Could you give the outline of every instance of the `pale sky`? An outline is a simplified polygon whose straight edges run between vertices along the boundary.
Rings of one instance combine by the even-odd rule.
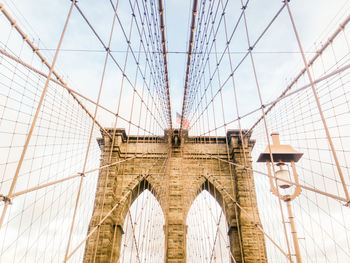
[[[23,262],[33,262],[43,255],[43,261],[60,262],[60,254],[65,248],[66,231],[60,232],[60,227],[67,228],[70,224],[70,220],[77,183],[72,183],[20,199],[19,205],[11,206],[10,214],[14,219],[6,226],[6,233],[11,236],[8,249],[3,244],[4,258],[16,262],[12,255],[19,255]],[[283,141],[305,153],[298,168],[304,184],[338,195],[343,196],[329,148],[317,118],[312,112],[311,93],[305,92],[278,107],[268,120],[270,131],[277,128]],[[60,119],[41,120],[43,129],[47,126],[57,130],[55,135],[63,146],[57,150],[55,144],[49,145],[49,133],[41,137],[35,137],[33,144],[38,147],[36,155],[29,151],[28,160],[23,167],[17,190],[23,189],[80,172],[91,125],[83,116],[79,121],[78,110],[72,106],[71,115],[67,113]],[[349,236],[345,234],[349,228],[350,214],[337,202],[305,191],[294,203],[301,240],[301,246],[307,262],[348,262]],[[264,103],[274,101],[303,67],[301,58],[287,12],[283,11],[253,51],[257,73]],[[96,101],[106,52],[76,10],[74,9],[55,68],[71,88]],[[4,6],[47,58],[51,62],[71,2],[59,0],[44,1],[2,0]],[[176,112],[181,113],[183,97],[192,0],[165,0],[166,35],[168,55],[170,90],[173,123],[176,128]],[[350,12],[350,2],[346,0],[292,0],[290,3],[303,46],[309,60]],[[23,118],[24,126],[14,125],[4,119],[15,119],[16,114],[5,112],[6,107],[10,108],[12,104],[6,102],[6,95],[19,100],[21,94],[13,95],[5,84],[12,74],[4,68],[7,64],[3,60],[0,82],[2,109],[0,122],[2,174],[1,194],[6,192],[25,138],[29,120]],[[271,195],[266,179],[259,175],[255,175],[261,218],[265,230],[273,236],[284,246],[283,233],[276,225],[281,226],[276,196]],[[235,76],[240,116],[260,107],[255,81],[250,63],[248,59],[239,67]],[[207,127],[193,126],[189,134],[200,135],[237,118],[232,83],[223,89],[223,108],[219,99],[214,100],[215,110],[208,112]],[[253,43],[282,5],[281,0],[251,0],[246,12],[250,38]],[[96,1],[88,0],[77,2],[103,40],[107,42],[112,21],[113,12],[108,1]],[[335,141],[347,181],[350,185],[348,153],[350,143],[345,137],[350,130],[346,120],[349,116],[334,110],[334,116],[330,115],[328,119]],[[109,61],[107,67],[100,104],[115,112],[119,98],[122,76],[113,63]],[[0,19],[0,48],[5,48],[28,63],[31,61],[31,50],[24,46],[1,14]],[[84,236],[93,201],[91,192],[95,191],[97,173],[93,173],[87,181],[82,195],[86,200],[78,217],[77,232],[73,238],[73,244],[77,244]],[[349,63],[349,55],[345,37],[335,45],[337,58],[335,63],[330,53],[324,57],[325,70],[318,65],[312,70],[316,79],[325,72]],[[244,56],[248,48],[244,27],[241,23],[230,45],[234,66]],[[131,110],[132,90],[128,85],[121,101],[120,115],[135,122],[144,121],[144,114],[139,118],[133,111],[138,112],[142,104],[137,101]],[[120,63],[124,63],[126,46],[120,27],[116,27],[111,47],[112,53]],[[228,31],[231,32],[240,13],[240,1],[230,1],[225,14]],[[266,138],[261,122],[252,135],[257,141],[253,154],[253,163],[266,145]],[[31,255],[23,255],[24,248],[36,243],[33,238],[40,237],[39,225],[52,220],[48,225],[49,230]],[[99,151],[95,139],[100,136],[96,128],[87,168],[92,169],[98,167]],[[343,94],[344,102],[337,101],[327,89],[320,85],[320,91],[324,104],[329,106],[328,97],[334,105],[349,105],[350,99]],[[118,14],[128,30],[131,18],[129,2],[120,0]],[[104,127],[113,127],[114,116],[99,109],[97,119]],[[271,244],[267,241],[267,250],[273,262],[286,262]],[[67,95],[57,87],[50,93],[55,100],[49,103],[65,106],[66,100],[54,97]],[[219,68],[222,82],[231,74],[226,56]],[[242,128],[249,128],[262,113],[258,112],[242,119]],[[218,53],[222,52],[226,42],[221,30],[217,38]],[[126,71],[133,80],[136,67],[130,56]],[[349,91],[347,76],[342,76],[343,92]],[[32,231],[26,223],[25,218],[37,219]],[[53,255],[47,253],[54,242],[59,244]],[[226,129],[222,128],[208,135],[224,135]],[[11,244],[23,232],[24,239],[16,245]],[[227,125],[227,129],[239,128],[236,121]],[[118,127],[129,128],[128,122],[119,121]],[[11,133],[17,133],[17,145],[12,143]],[[34,203],[40,203],[42,215],[36,211]],[[189,113],[190,120],[195,120],[198,112]],[[159,127],[151,130],[159,135],[164,133]],[[218,88],[218,80],[213,80],[214,94]],[[19,111],[30,112],[34,109],[22,107]],[[309,80],[303,78],[297,86],[300,87]],[[254,168],[264,171],[265,167],[254,164]],[[137,128],[131,127],[130,134],[137,134]],[[46,209],[51,200],[50,213],[46,216]],[[93,112],[95,107],[87,102],[88,109]],[[141,90],[142,84],[140,80],[136,85],[136,89]],[[131,42],[132,47],[137,51],[138,43]],[[60,201],[57,196],[64,192],[64,198]],[[45,72],[38,62],[34,60],[34,64]],[[82,139],[75,145],[71,143],[78,138]],[[31,208],[19,216],[26,206]],[[215,56],[211,54],[211,62],[215,61]],[[75,261],[83,255],[81,250]],[[288,111],[291,104],[295,110]],[[66,133],[74,135],[71,139]],[[1,241],[5,240],[2,232]]]
[[[280,17],[273,25],[266,36],[256,48],[256,53],[255,57],[264,101],[273,100],[298,71],[302,62],[299,54],[288,52],[299,52],[285,9]],[[57,64],[59,71],[68,81],[69,86],[96,100],[104,56],[103,49],[84,22],[75,10],[69,27],[63,43],[62,50],[74,50],[61,52]],[[171,0],[165,2],[167,48],[170,53],[168,54],[170,87],[173,121],[177,112],[181,113],[185,70],[187,55],[182,52],[187,52],[188,44],[191,1],[183,1]],[[340,15],[344,16],[349,7],[348,1],[340,0],[303,1],[299,0],[291,3],[292,8],[303,45],[306,51],[314,51],[316,45],[320,43],[335,25],[340,23]],[[23,0],[13,2],[8,0],[3,2],[8,4],[9,8],[15,4],[23,17],[13,8],[13,14],[18,16],[17,20],[23,22],[23,26],[29,27],[24,21],[30,21],[30,31],[35,32],[34,41],[44,48],[48,48],[53,51],[42,50],[49,57],[53,55],[64,21],[69,5],[58,1],[52,1],[38,0],[33,3]],[[251,8],[247,9],[247,19],[251,37],[253,42],[281,6],[281,1],[268,1],[269,8],[263,8],[267,4],[263,1],[250,1]],[[112,15],[109,1],[80,1],[79,5],[102,37],[106,42]],[[237,73],[236,86],[243,85],[244,89],[237,88],[241,103],[240,107],[242,115],[258,107],[258,102],[253,79],[245,77],[250,75],[250,65],[242,65],[242,69]],[[111,110],[115,109],[118,92],[114,92],[116,83],[120,82],[120,75],[112,73],[117,69],[111,66],[107,71],[101,103]],[[233,40],[231,52],[247,52],[247,44],[242,27],[237,34],[238,38]],[[229,1],[228,13],[232,15],[232,21],[236,20],[239,13],[236,11],[239,7],[238,1]],[[115,50],[125,50],[123,37],[114,37]],[[129,4],[123,5],[121,1],[119,13],[122,18],[127,17]],[[105,116],[98,117],[106,126],[111,125],[112,120],[107,120]],[[245,53],[233,54],[233,60],[239,60]],[[233,99],[232,90],[226,92],[228,101]],[[89,50],[101,52],[84,52],[75,50]],[[122,59],[122,55],[116,52],[115,57]],[[223,66],[221,75],[224,80],[225,71]],[[233,27],[234,23],[228,21],[229,28]]]

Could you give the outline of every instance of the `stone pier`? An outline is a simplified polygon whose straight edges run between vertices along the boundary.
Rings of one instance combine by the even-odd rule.
[[[99,222],[112,208],[118,202],[118,207],[89,239],[86,244],[84,262],[117,262],[120,255],[124,221],[132,203],[144,189],[150,189],[158,201],[163,211],[165,219],[165,263],[186,263],[186,219],[187,213],[194,200],[202,190],[206,190],[213,195],[223,209],[228,225],[228,235],[230,242],[231,252],[237,263],[267,262],[264,236],[257,227],[260,223],[256,198],[253,175],[242,166],[232,165],[230,162],[251,167],[251,151],[254,145],[254,141],[246,138],[245,160],[238,130],[228,130],[226,137],[194,137],[188,136],[186,131],[172,130],[166,130],[164,136],[127,136],[124,129],[106,129],[110,134],[115,137],[113,146],[111,140],[107,135],[98,140],[101,150],[101,166],[125,160],[112,167],[100,170],[93,213],[89,227],[89,231],[96,226]],[[237,208],[236,201],[244,210]]]

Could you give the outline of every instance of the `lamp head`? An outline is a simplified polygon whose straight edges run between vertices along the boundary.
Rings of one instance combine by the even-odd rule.
[[[302,156],[303,154],[304,153],[297,152],[292,146],[288,145],[284,145],[280,144],[279,135],[277,132],[275,132],[271,134],[273,143],[270,146],[271,152],[273,159],[274,162],[292,162],[290,161],[298,162]],[[257,162],[265,162],[267,161],[272,162],[271,158],[270,153],[269,147],[267,146],[264,152],[260,154],[258,159]]]

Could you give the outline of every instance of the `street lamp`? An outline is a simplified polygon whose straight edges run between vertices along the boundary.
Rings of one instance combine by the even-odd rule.
[[[295,199],[301,192],[301,188],[299,184],[299,178],[294,164],[302,157],[303,153],[298,152],[289,145],[280,145],[279,134],[275,132],[271,134],[273,143],[269,146],[267,146],[264,152],[260,154],[257,162],[266,162],[269,178],[271,190],[272,193],[282,200],[286,202],[293,240],[297,263],[302,263],[300,251],[294,219],[291,205],[291,201]],[[291,172],[286,163],[291,163]],[[275,183],[273,180],[274,177]]]

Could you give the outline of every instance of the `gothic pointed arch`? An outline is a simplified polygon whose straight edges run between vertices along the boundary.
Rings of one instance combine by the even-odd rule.
[[[148,181],[144,180],[140,182],[139,186],[142,191],[137,190],[131,194],[132,202],[124,219],[122,240],[121,241],[119,261],[122,262],[155,262],[163,263],[164,261],[165,237],[163,229],[165,222],[164,214],[154,190],[152,190]]]
[[[206,187],[203,185],[190,208],[188,212],[186,221],[187,227],[187,239],[186,243],[187,261],[189,263],[199,262],[227,262],[234,261],[230,247],[231,247],[228,232],[229,227],[226,218],[226,216],[222,207],[226,207],[221,196],[219,198],[219,193],[216,193],[213,185],[206,181]],[[221,204],[217,201],[221,201]]]
[[[120,203],[120,205],[118,209],[116,209],[115,215],[118,220],[120,225],[123,225],[127,214],[129,212],[130,208],[135,201],[145,190],[149,191],[158,202],[162,210],[162,211],[164,215],[164,210],[162,205],[163,203],[161,195],[158,193],[160,192],[157,188],[157,183],[151,184],[152,179],[148,178],[142,178],[140,181],[139,178],[136,182],[132,181],[126,189],[128,190],[128,194],[124,195],[124,201]]]

